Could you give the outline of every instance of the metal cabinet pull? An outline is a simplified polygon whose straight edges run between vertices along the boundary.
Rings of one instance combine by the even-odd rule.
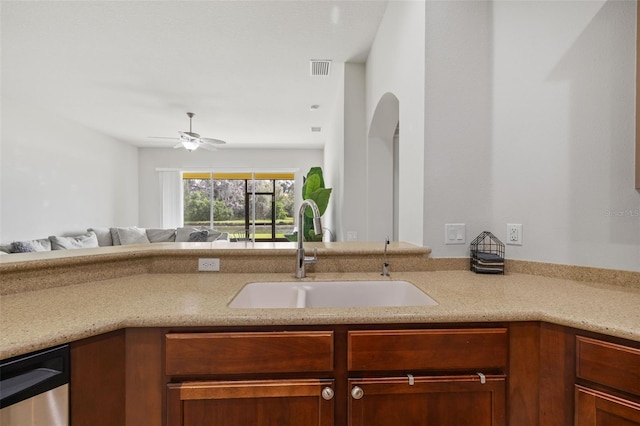
[[[357,400],[361,399],[364,395],[364,393],[363,389],[358,386],[356,386],[352,388],[351,394],[353,398]]]
[[[324,400],[329,400],[333,399],[334,395],[334,391],[333,389],[329,387],[325,387],[322,391],[321,394]]]
[[[486,376],[482,373],[478,372],[476,373],[480,378],[480,382],[481,384],[485,384],[486,382]]]

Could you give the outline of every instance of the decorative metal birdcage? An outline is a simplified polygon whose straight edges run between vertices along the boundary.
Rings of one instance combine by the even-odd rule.
[[[490,232],[484,231],[473,240],[470,246],[470,270],[479,273],[504,274],[504,267],[505,245]]]

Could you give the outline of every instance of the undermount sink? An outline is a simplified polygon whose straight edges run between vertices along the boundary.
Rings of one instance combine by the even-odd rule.
[[[412,306],[434,306],[438,304],[435,300],[409,282],[405,281],[324,281],[304,282],[300,281],[286,282],[258,282],[247,284],[235,297],[229,304],[229,308],[320,308],[343,307],[389,307]]]

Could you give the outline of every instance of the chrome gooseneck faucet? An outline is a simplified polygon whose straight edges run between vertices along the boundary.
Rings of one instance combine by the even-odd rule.
[[[315,264],[317,261],[317,249],[314,249],[314,255],[311,257],[305,255],[303,244],[303,216],[307,207],[311,207],[313,214],[313,221],[314,231],[317,235],[322,233],[322,227],[319,210],[317,205],[312,199],[307,199],[302,202],[298,216],[298,225],[300,230],[298,233],[297,256],[295,278],[304,278],[306,275],[305,264]]]

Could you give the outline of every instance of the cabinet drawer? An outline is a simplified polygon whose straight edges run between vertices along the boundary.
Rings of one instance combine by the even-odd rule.
[[[333,370],[334,346],[333,332],[250,332],[246,333],[170,333],[165,336],[166,375],[201,375],[306,372],[329,372]]]
[[[576,337],[576,373],[577,377],[640,396],[640,350],[621,345],[579,336]]]
[[[580,426],[603,426],[614,425],[627,426],[640,425],[640,404],[602,392],[601,392],[575,385],[575,425]]]
[[[473,370],[502,369],[506,367],[508,349],[507,328],[493,328],[489,329],[459,329],[372,331],[352,331],[348,333],[348,369],[354,371],[372,371],[395,370],[409,371],[424,370]]]

